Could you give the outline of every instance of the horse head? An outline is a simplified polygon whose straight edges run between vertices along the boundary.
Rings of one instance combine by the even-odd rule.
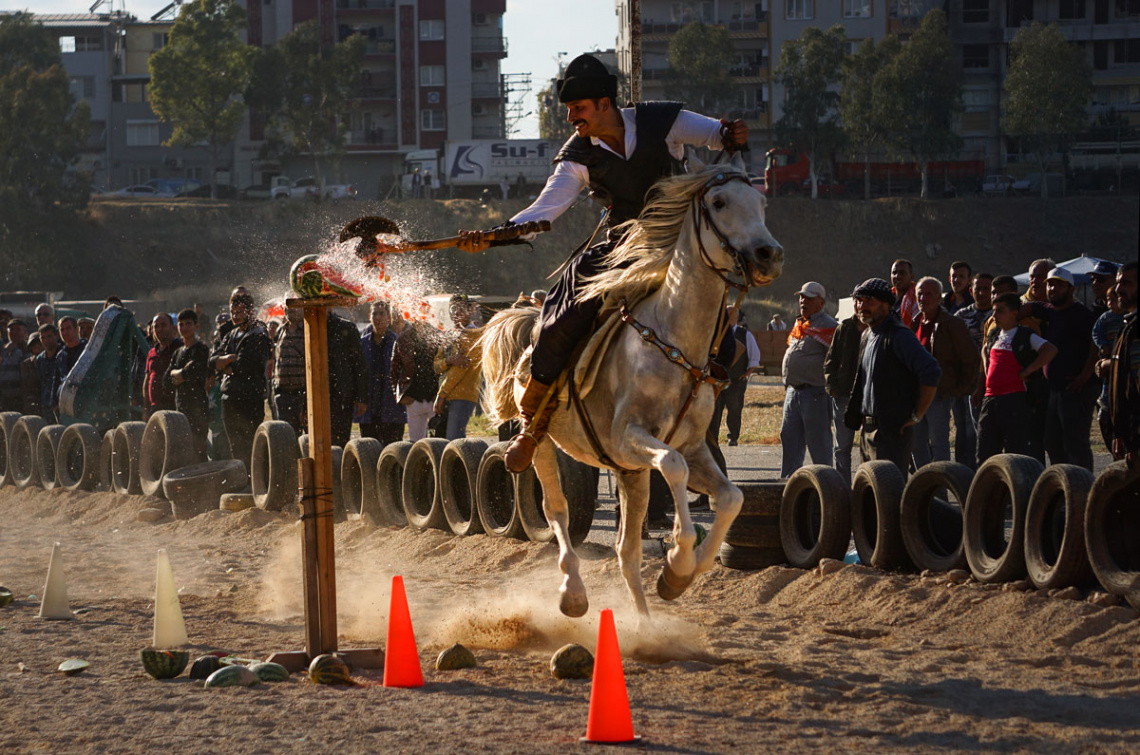
[[[736,152],[729,163],[707,166],[694,156],[688,157],[691,173],[707,177],[695,196],[694,218],[697,222],[696,232],[707,263],[724,272],[736,272],[748,286],[765,286],[771,284],[782,272],[783,248],[774,238],[766,226],[765,220],[766,198],[750,184],[742,158]]]

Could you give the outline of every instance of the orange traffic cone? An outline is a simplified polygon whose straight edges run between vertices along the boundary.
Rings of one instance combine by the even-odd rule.
[[[402,577],[397,575],[392,578],[392,588],[385,653],[383,686],[388,687],[423,687],[424,681]]]
[[[639,742],[642,738],[634,734],[629,702],[612,610],[604,609],[601,613],[601,618],[595,656],[587,729],[586,735],[580,739],[581,742],[613,744]]]

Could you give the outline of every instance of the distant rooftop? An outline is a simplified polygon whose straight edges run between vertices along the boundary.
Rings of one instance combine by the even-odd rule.
[[[95,28],[109,26],[114,20],[126,20],[131,21],[135,20],[133,16],[121,13],[109,14],[73,13],[75,14],[35,14],[34,19],[47,27],[82,27]]]

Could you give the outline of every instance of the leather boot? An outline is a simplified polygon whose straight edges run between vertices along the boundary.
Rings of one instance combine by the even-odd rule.
[[[522,431],[511,439],[505,453],[504,460],[506,468],[511,472],[520,473],[530,467],[538,444],[545,435],[552,415],[558,404],[557,396],[552,394],[552,386],[531,378],[529,378],[519,406],[522,417]]]

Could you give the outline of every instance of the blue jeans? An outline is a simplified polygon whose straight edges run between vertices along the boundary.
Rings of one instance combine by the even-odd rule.
[[[449,400],[447,404],[448,408],[447,440],[452,440],[465,437],[467,425],[476,405],[475,402],[464,400]]]
[[[921,422],[914,426],[914,436],[912,456],[916,470],[933,461],[950,461],[950,452],[949,435],[951,412],[953,397],[940,398],[935,397]]]
[[[846,483],[850,483],[853,445],[854,445],[855,432],[846,426],[844,422],[844,415],[851,396],[848,394],[832,398],[833,410],[833,424],[835,441],[834,452],[834,466]]]
[[[786,478],[803,466],[805,451],[810,451],[812,463],[830,466],[832,462],[832,401],[822,386],[799,389],[789,386],[786,390],[780,439],[782,450],[781,476]]]
[[[1070,463],[1093,471],[1093,456],[1090,445],[1091,424],[1097,397],[1100,392],[1100,381],[1094,378],[1089,380],[1079,391],[1073,392],[1066,389],[1059,390],[1051,389],[1046,410],[1046,422],[1044,444],[1051,464]]]
[[[970,394],[953,399],[951,409],[956,432],[954,455],[957,462],[976,470],[977,428]]]

